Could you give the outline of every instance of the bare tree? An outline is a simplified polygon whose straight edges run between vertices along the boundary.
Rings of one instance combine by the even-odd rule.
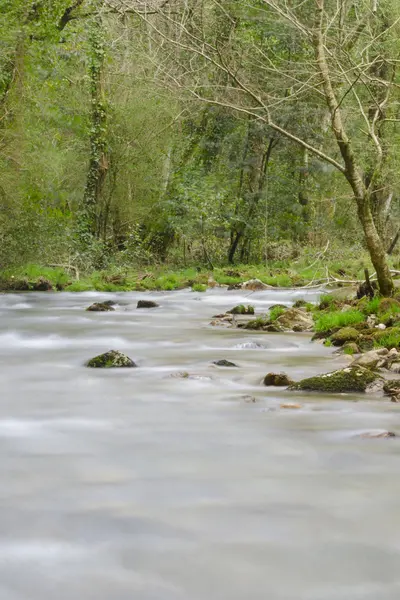
[[[119,10],[135,14],[144,21],[155,44],[164,48],[170,59],[159,65],[159,72],[169,84],[187,91],[196,99],[208,103],[227,107],[263,122],[276,134],[285,137],[339,172],[350,186],[369,253],[376,271],[381,294],[391,295],[393,284],[386,257],[383,235],[393,193],[392,179],[388,166],[392,157],[387,135],[397,126],[395,106],[399,95],[399,86],[396,81],[400,8],[394,4],[377,0],[314,0],[305,3],[288,0],[256,0],[234,3],[229,0],[204,0],[194,4],[189,25],[187,15],[188,0],[173,0],[152,16],[138,9],[134,0],[119,0]],[[308,104],[310,117],[324,120],[327,110],[329,114],[328,130],[322,142],[305,133],[290,120],[290,127],[285,118],[289,112],[295,113],[300,103]],[[215,33],[215,18],[230,20],[234,26],[228,39],[220,39]],[[226,78],[224,85],[217,85],[207,74],[210,68],[223,73]],[[252,27],[252,36],[244,34]],[[180,51],[172,53],[171,45]]]

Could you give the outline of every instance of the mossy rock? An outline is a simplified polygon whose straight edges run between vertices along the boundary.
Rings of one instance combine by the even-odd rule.
[[[358,330],[352,327],[345,327],[340,329],[329,338],[334,346],[343,346],[347,342],[355,342],[359,339],[360,334]]]
[[[395,394],[399,394],[400,392],[400,379],[396,379],[394,380],[386,380],[383,387],[384,392],[389,395]]]
[[[115,310],[108,300],[107,302],[101,303],[94,303],[87,308],[86,311],[97,312],[104,312],[113,311]]]
[[[159,304],[157,302],[150,300],[139,300],[137,304],[137,307],[138,309],[143,308],[154,308],[159,307]]]
[[[381,379],[379,375],[366,368],[356,366],[353,366],[321,375],[305,379],[289,387],[290,390],[316,391],[330,393],[339,393],[366,392],[368,388],[378,380]]]
[[[276,319],[276,323],[280,326],[285,330],[308,331],[312,331],[314,324],[313,317],[302,309],[294,308],[290,308],[283,314]]]
[[[238,305],[226,312],[230,314],[250,315],[254,315],[255,311],[254,307],[250,305],[247,306],[243,305]]]
[[[111,350],[103,354],[97,356],[89,360],[86,364],[87,367],[92,368],[132,368],[137,366],[129,357],[118,351]]]
[[[270,320],[267,318],[261,317],[256,318],[258,319],[251,320],[244,324],[239,325],[245,329],[256,330],[262,330],[266,328],[266,327],[270,325]]]
[[[293,380],[289,378],[289,376],[284,373],[268,373],[264,378],[263,382],[265,386],[287,387],[294,384]]]
[[[343,345],[343,349],[345,353],[350,354],[357,354],[361,351],[360,350],[358,346],[355,342],[347,342]]]
[[[212,365],[213,364],[220,367],[235,367],[239,366],[234,363],[225,359],[221,359],[223,360],[213,361]]]
[[[357,343],[361,351],[364,352],[368,351],[373,349],[375,345],[375,341],[373,336],[370,334],[366,335],[361,335],[358,340]]]

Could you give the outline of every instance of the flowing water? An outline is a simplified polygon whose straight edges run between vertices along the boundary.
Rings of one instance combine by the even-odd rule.
[[[362,439],[356,434],[371,429],[388,429],[400,433],[399,405],[377,398],[306,395],[261,386],[260,381],[268,371],[285,371],[295,379],[342,366],[347,361],[303,334],[267,334],[234,329],[218,329],[208,326],[211,316],[241,302],[252,302],[258,311],[276,302],[290,303],[305,293],[281,291],[250,294],[213,290],[203,294],[187,291],[151,294],[161,308],[136,311],[137,294],[36,294],[0,295],[0,600],[398,600],[400,596],[400,484],[398,480],[400,439]],[[122,350],[138,363],[138,369],[96,370],[83,367],[85,360],[109,349]],[[121,302],[114,313],[88,313],[83,310],[89,303],[107,298]],[[217,368],[210,361],[227,358],[240,366],[236,369]],[[300,409],[284,409],[282,403],[300,403]],[[188,372],[192,377],[173,377],[179,372]]]

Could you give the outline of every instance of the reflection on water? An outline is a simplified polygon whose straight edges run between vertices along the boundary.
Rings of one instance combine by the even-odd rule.
[[[153,310],[135,310],[138,294],[50,294],[4,295],[0,297],[0,478],[0,600],[270,600],[399,600],[400,588],[399,440],[361,439],[354,434],[373,429],[399,430],[398,405],[378,399],[342,396],[323,398],[264,388],[259,383],[267,371],[284,370],[294,379],[343,365],[346,358],[332,356],[332,350],[311,342],[305,334],[280,335],[208,327],[212,315],[239,303],[253,303],[258,312],[274,303],[291,303],[305,293],[281,291],[246,294],[214,290],[203,294],[186,291],[153,294],[161,306]],[[140,365],[138,369],[105,371],[84,369],[84,360],[112,348],[123,350]],[[87,304],[106,297],[122,301],[114,313],[84,313]],[[223,358],[237,363],[238,369],[219,369],[210,363]],[[300,403],[299,410],[280,409],[282,403]],[[169,377],[176,372],[188,372],[192,378]]]

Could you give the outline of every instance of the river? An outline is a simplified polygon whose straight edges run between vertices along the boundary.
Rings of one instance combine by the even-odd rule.
[[[268,371],[284,371],[296,379],[342,366],[347,359],[333,355],[333,349],[312,343],[307,334],[269,334],[208,326],[212,316],[242,302],[253,304],[258,312],[277,302],[291,303],[305,292],[277,291],[246,294],[215,289],[203,294],[187,291],[148,294],[41,293],[0,295],[0,600],[398,600],[400,596],[400,494],[399,463],[400,439],[363,439],[356,435],[368,429],[387,429],[399,433],[399,405],[375,397],[307,395],[263,387],[259,382]],[[85,360],[110,349],[122,350],[138,363],[139,369],[85,369]],[[105,299],[121,302],[114,313],[85,313],[88,304]],[[157,299],[161,308],[136,310],[137,298]],[[227,358],[240,366],[236,369],[216,368],[210,361]],[[280,408],[284,403],[300,403],[300,409]],[[184,370],[194,377],[170,377]],[[248,349],[246,342],[257,342],[262,348]],[[306,299],[316,301],[317,293],[309,291]]]

